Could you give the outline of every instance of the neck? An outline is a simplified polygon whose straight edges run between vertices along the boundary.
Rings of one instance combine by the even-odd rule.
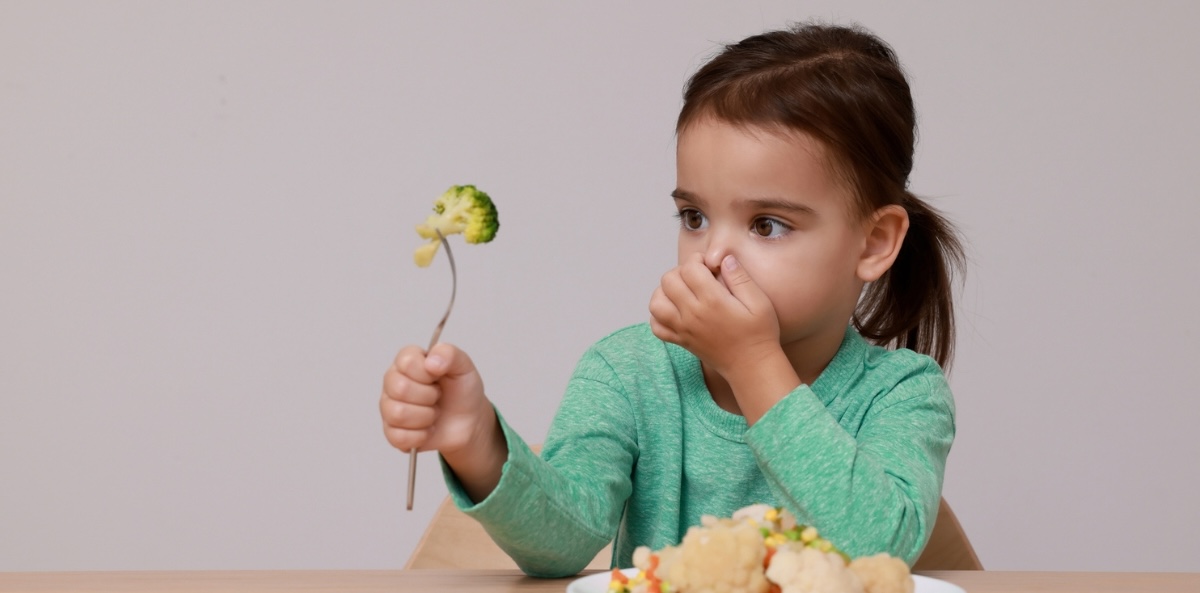
[[[798,377],[806,384],[813,384],[836,355],[845,336],[845,326],[838,326],[835,331],[831,330],[815,336],[782,344],[782,348]]]

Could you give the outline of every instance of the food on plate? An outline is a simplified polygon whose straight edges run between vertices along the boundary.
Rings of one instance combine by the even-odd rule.
[[[614,569],[608,592],[616,593],[913,593],[914,585],[908,566],[903,560],[884,554],[852,559],[819,534],[815,527],[799,524],[789,510],[758,504],[738,510],[729,518],[703,517],[701,525],[690,528],[679,545],[652,551],[644,545],[636,549],[632,558],[638,574],[630,577]]]
[[[421,267],[427,267],[432,261],[443,238],[453,234],[462,234],[468,243],[485,243],[494,239],[499,227],[497,211],[489,195],[472,185],[453,185],[434,201],[433,214],[416,227],[418,235],[430,241],[417,249],[414,254],[414,262]],[[441,239],[435,231],[441,231]]]

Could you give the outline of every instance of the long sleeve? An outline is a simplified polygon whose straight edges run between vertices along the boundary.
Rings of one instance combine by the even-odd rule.
[[[510,451],[499,484],[487,498],[473,505],[447,467],[446,477],[456,504],[482,524],[494,540],[529,576],[558,577],[579,573],[615,535],[625,503],[632,490],[631,469],[637,456],[636,430],[628,399],[619,391],[620,381],[602,357],[591,351],[583,357],[568,387],[539,459],[501,417],[501,425]]]
[[[910,352],[908,357],[892,357],[888,364],[869,373],[871,386],[855,385],[856,390],[866,390],[871,395],[850,406],[829,405],[817,394],[823,385],[800,386],[782,400],[747,431],[746,438],[774,495],[804,523],[812,524],[852,556],[886,552],[914,563],[928,540],[938,507],[946,460],[954,434],[954,413],[952,397],[940,369],[931,361]],[[833,400],[837,394],[828,394],[825,400]]]
[[[925,545],[937,507],[946,458],[953,436],[953,402],[941,371],[932,360],[909,351],[890,351],[870,345],[850,328],[838,354],[814,384],[796,389],[748,429],[743,418],[719,409],[705,386],[699,360],[682,348],[656,339],[646,323],[616,331],[589,348],[578,364],[538,457],[500,417],[509,452],[498,486],[483,500],[473,504],[445,465],[445,479],[459,508],[476,519],[528,575],[547,577],[570,576],[583,568],[614,537],[614,565],[628,567],[635,547],[677,545],[687,529],[704,515],[727,516],[744,505],[762,502],[784,505],[854,556],[883,551],[913,561]]]

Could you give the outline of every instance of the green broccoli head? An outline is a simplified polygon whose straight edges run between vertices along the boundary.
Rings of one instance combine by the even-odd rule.
[[[472,185],[454,185],[436,199],[433,209],[435,213],[429,216],[425,222],[416,227],[418,234],[432,242],[419,248],[413,257],[419,266],[428,266],[436,252],[439,241],[436,231],[440,231],[443,237],[461,233],[468,243],[486,243],[494,239],[499,227],[497,210],[489,196]]]

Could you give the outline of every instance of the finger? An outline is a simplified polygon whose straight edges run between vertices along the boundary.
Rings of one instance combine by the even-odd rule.
[[[414,430],[390,427],[384,425],[384,433],[387,440],[393,447],[406,452],[415,449],[419,451],[429,450],[426,445],[429,441],[430,431],[426,430]]]
[[[384,380],[383,393],[386,398],[397,401],[426,406],[434,406],[440,398],[440,390],[437,386],[419,382],[393,368],[385,374]]]
[[[708,303],[720,302],[729,296],[729,292],[713,274],[711,270],[704,264],[701,256],[697,255],[679,268],[681,278],[699,302]]]
[[[744,306],[751,311],[759,311],[765,306],[770,306],[769,300],[758,285],[754,281],[745,268],[741,266],[735,257],[731,254],[726,256],[722,261],[721,268],[721,276],[730,293]]]
[[[452,344],[444,343],[439,343],[432,348],[424,361],[424,370],[437,381],[448,380],[452,381],[464,376],[476,373],[476,368],[470,357],[463,351]]]
[[[698,302],[696,296],[681,276],[681,266],[674,269],[663,275],[660,281],[660,288],[664,296],[671,301],[674,306],[678,309],[686,308],[695,306]]]
[[[380,409],[382,419],[387,427],[414,430],[424,430],[433,426],[438,415],[435,407],[416,405],[398,401],[388,398],[381,398]]]
[[[421,383],[431,384],[437,380],[425,370],[426,352],[413,344],[400,349],[391,366],[401,374]]]
[[[649,324],[654,336],[665,342],[680,344],[680,339],[677,333],[653,318],[652,317]]]
[[[681,319],[681,314],[677,307],[665,294],[661,286],[655,289],[649,304],[649,311],[651,315],[651,319],[666,327],[677,327]]]

